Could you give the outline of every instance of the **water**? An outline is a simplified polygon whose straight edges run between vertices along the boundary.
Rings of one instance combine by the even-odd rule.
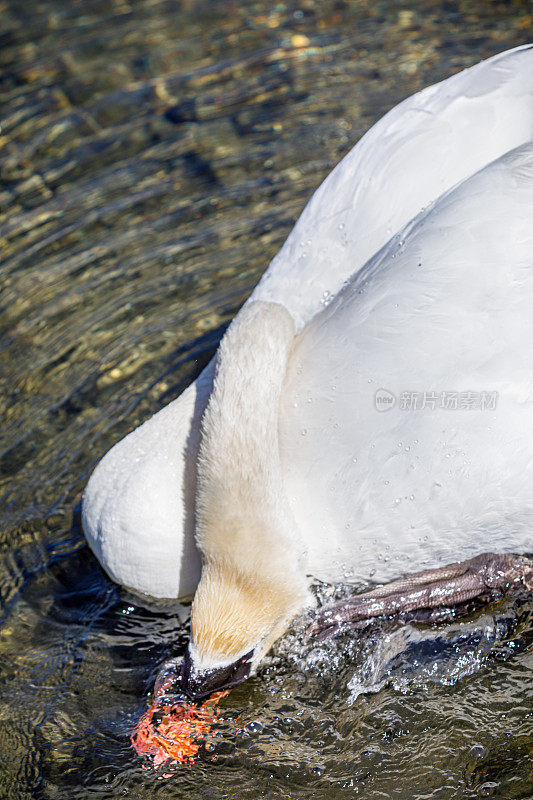
[[[495,628],[511,615],[512,623],[471,670],[450,686],[416,675],[407,687],[386,677],[411,668],[402,655],[380,665],[383,688],[352,697],[349,686],[371,673],[384,646],[356,640],[329,645],[323,657],[303,645],[301,628],[279,647],[273,663],[223,701],[219,731],[196,765],[170,775],[143,770],[129,744],[129,731],[145,708],[158,663],[184,649],[187,609],[143,605],[107,580],[83,544],[76,505],[94,463],[121,436],[179,394],[209,359],[223,331],[283,241],[309,196],[329,170],[375,120],[406,95],[482,58],[532,38],[532,2],[342,2],[332,0],[268,3],[207,2],[6,0],[0,16],[0,224],[2,311],[0,326],[0,748],[1,798],[270,798],[471,798],[488,795],[507,799],[533,796],[532,603],[492,610]],[[464,638],[466,663],[476,658],[476,640]]]

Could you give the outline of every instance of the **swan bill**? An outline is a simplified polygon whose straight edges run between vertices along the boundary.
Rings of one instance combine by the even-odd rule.
[[[184,657],[181,674],[181,690],[189,699],[200,702],[215,692],[232,688],[244,682],[250,675],[254,654],[253,650],[247,653],[228,665],[201,670],[197,670],[189,648]]]

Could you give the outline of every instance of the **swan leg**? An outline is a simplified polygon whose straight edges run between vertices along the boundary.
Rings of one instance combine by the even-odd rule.
[[[415,573],[376,589],[356,596],[333,606],[323,609],[308,629],[309,635],[323,637],[332,634],[338,634],[349,628],[360,627],[373,618],[438,609],[444,610],[467,602],[475,598],[487,601],[502,594],[525,588],[529,592],[533,592],[533,560],[526,557],[509,554],[503,555],[485,553],[466,561],[452,564],[442,568]],[[446,615],[441,614],[437,617],[441,619]]]

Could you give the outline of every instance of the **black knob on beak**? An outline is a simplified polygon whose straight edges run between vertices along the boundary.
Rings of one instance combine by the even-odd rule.
[[[191,700],[201,701],[214,692],[219,691],[233,687],[241,683],[249,677],[253,655],[253,650],[226,666],[203,670],[196,670],[189,651],[187,648],[182,666],[180,688]]]

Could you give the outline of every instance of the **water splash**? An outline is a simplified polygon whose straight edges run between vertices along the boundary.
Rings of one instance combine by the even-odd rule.
[[[361,694],[378,691],[390,683],[395,690],[403,692],[432,683],[439,683],[443,685],[453,685],[463,678],[479,671],[497,644],[501,643],[509,629],[509,621],[505,619],[495,619],[491,616],[485,615],[474,622],[449,625],[442,629],[421,629],[408,625],[385,635],[374,643],[349,683],[350,703],[354,703]]]

